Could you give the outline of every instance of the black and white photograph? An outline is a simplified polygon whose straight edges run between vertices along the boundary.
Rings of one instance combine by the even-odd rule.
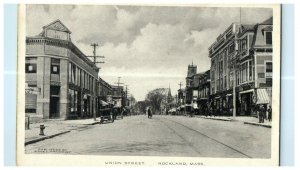
[[[19,22],[18,89],[18,163],[22,165],[67,165],[142,166],[187,165],[191,166],[238,165],[254,166],[259,165],[275,166],[279,164],[280,72],[280,5],[148,5],[52,4],[29,4],[20,6]]]

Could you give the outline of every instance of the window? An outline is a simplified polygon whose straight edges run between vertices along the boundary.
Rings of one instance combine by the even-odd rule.
[[[77,107],[78,99],[77,101],[78,96],[78,92],[74,90],[70,89],[69,90],[68,94],[69,102],[69,111],[71,112],[75,112],[77,111]]]
[[[247,37],[246,37],[242,39],[241,46],[241,51],[248,49],[247,48]]]
[[[265,36],[266,34],[266,44],[270,44],[271,46],[272,42],[272,32],[266,32]]]
[[[36,109],[29,109],[25,108],[25,113],[36,113]]]
[[[249,61],[249,80],[252,80],[252,61]]]
[[[36,73],[37,71],[37,66],[36,62],[37,58],[26,58],[26,60],[25,64],[26,62],[25,67],[25,73]]]
[[[50,86],[50,95],[53,96],[59,96],[60,94],[60,86]]]
[[[59,74],[60,72],[60,60],[58,59],[51,59],[51,74]]]
[[[231,44],[229,48],[229,54],[233,52],[234,52],[234,44]]]
[[[69,82],[73,82],[71,81],[72,73],[72,63],[69,63],[68,72],[68,73]]]
[[[74,64],[72,64],[72,83],[74,83],[75,85],[76,81],[76,65]]]
[[[272,86],[272,78],[266,78],[266,85],[268,86]]]
[[[272,62],[266,62],[266,72],[272,72]]]
[[[52,65],[51,68],[51,74],[59,74],[59,70],[60,72],[59,67],[60,66],[55,65]]]

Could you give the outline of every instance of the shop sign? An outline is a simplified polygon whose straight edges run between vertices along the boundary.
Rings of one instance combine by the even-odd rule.
[[[25,93],[28,94],[40,94],[41,90],[41,88],[35,87],[28,87],[28,85],[25,89]]]

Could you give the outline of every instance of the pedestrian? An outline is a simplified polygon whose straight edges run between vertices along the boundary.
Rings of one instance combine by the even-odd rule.
[[[268,117],[269,123],[272,119],[272,108],[270,104],[269,107],[267,111],[268,113]]]
[[[265,109],[263,105],[260,105],[258,109],[259,123],[264,123],[264,121]]]
[[[152,118],[151,108],[149,106],[148,111],[148,118]]]

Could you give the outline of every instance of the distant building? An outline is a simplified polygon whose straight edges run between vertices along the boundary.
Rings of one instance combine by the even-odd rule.
[[[193,65],[188,65],[188,70],[186,80],[186,94],[185,103],[188,104],[192,104],[193,98],[193,90],[194,88],[192,83],[194,79],[194,75],[198,74],[197,73],[197,66],[192,64]]]
[[[208,112],[209,107],[208,106],[210,103],[210,70],[208,70],[200,74],[199,78],[198,95],[197,102],[199,110],[199,114],[207,114]]]
[[[111,85],[113,90],[112,99],[115,106],[120,107],[125,107],[126,105],[126,94],[124,90],[124,87],[123,86],[119,86]]]

